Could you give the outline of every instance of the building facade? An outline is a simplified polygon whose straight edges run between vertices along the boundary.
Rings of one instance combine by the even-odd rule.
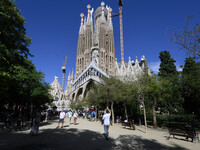
[[[81,98],[85,97],[90,88],[90,82],[101,82],[102,77],[108,77],[113,76],[123,81],[133,80],[137,79],[137,76],[147,71],[150,75],[150,70],[148,69],[147,62],[144,56],[142,57],[140,63],[136,57],[135,61],[130,58],[127,62],[125,61],[117,62],[115,55],[114,33],[113,28],[112,17],[111,15],[112,9],[106,5],[106,8],[102,1],[100,8],[99,6],[95,11],[93,16],[94,9],[89,5],[87,7],[88,11],[85,17],[81,13],[81,22],[79,30],[77,49],[76,62],[76,66],[75,73],[69,73],[67,82],[67,86],[65,90],[64,95],[65,100],[61,99],[55,101],[55,105],[62,105],[63,102],[66,101],[65,106],[69,105],[71,101]]]
[[[94,13],[94,18],[93,15],[93,7],[90,11],[91,6],[87,5],[88,11],[87,15],[84,22],[83,16],[85,15],[81,14],[81,23],[79,31],[78,41],[77,52],[76,61],[76,65],[75,78],[77,78],[90,64],[93,60],[93,63],[108,75],[114,75],[115,73],[115,48],[114,44],[113,27],[111,13],[112,9],[107,7],[105,9],[104,5],[103,3],[102,6],[98,7]],[[93,17],[94,19],[95,24],[93,27]]]

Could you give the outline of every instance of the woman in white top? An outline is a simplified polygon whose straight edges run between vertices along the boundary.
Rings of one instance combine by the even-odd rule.
[[[78,117],[78,113],[75,111],[73,115],[74,121],[74,125],[76,125],[77,117]]]

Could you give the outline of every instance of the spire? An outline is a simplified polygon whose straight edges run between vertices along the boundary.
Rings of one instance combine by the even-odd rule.
[[[136,58],[135,63],[138,63],[138,60],[136,55]]]
[[[90,10],[91,6],[89,4],[87,5],[88,11],[87,20],[87,24],[90,24]]]
[[[118,61],[117,63],[117,58],[115,58],[115,69],[118,70],[119,70]]]
[[[86,24],[85,25],[86,26],[86,24],[88,25],[90,25],[90,28],[91,28],[92,38],[91,39],[92,40],[92,47],[94,44],[93,44],[93,19],[92,19],[92,15],[94,10],[93,8],[90,10],[91,6],[89,4],[87,5],[87,9],[88,9],[87,19],[86,19]],[[86,28],[86,27],[85,28]]]
[[[84,16],[84,21],[83,26],[85,32],[85,30],[87,21],[86,20],[86,16]]]
[[[145,56],[143,55],[141,59],[141,61],[145,60]]]
[[[93,26],[93,13],[94,9],[92,7],[92,10],[90,12],[91,17],[90,18],[91,29],[92,35],[92,46],[94,46],[94,39]]]
[[[55,77],[54,75],[55,81],[58,81],[58,77],[56,75]]]
[[[70,73],[69,71],[68,80],[69,82],[70,79]]]
[[[81,24],[79,32],[79,34],[83,34],[84,32],[83,20],[84,14],[82,13],[80,14],[81,20]]]
[[[71,79],[73,80],[74,78],[73,71],[72,69]]]
[[[111,11],[112,13],[112,8],[109,7],[108,10],[108,30],[113,30],[112,20]]]
[[[91,15],[90,19],[90,23],[93,24],[93,16],[92,18],[94,10],[94,9],[93,7],[91,11],[90,9],[90,17]]]
[[[88,10],[87,19],[86,23],[92,25],[93,27],[93,21],[92,16],[94,9],[93,8],[90,10],[91,7],[88,3],[87,8]]]
[[[101,2],[102,9],[101,20],[102,23],[105,23],[106,21],[104,13],[104,9],[106,9],[104,7],[105,3],[103,2]]]

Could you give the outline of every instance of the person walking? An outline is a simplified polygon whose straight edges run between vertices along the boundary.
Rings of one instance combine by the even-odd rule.
[[[63,128],[64,121],[65,115],[65,113],[62,109],[59,116],[59,122],[57,128],[61,127],[60,126],[60,123],[62,123],[61,128]]]
[[[82,115],[83,113],[83,119],[85,119],[85,111],[83,111]]]
[[[74,125],[76,125],[77,117],[78,117],[78,113],[75,111],[73,115],[74,121]]]
[[[109,132],[107,131],[109,131],[110,121],[111,112],[109,108],[107,106],[106,110],[106,114],[104,114],[102,118],[104,126],[104,135],[106,139],[107,140],[108,140],[108,136]]]
[[[69,126],[71,123],[72,113],[70,109],[68,113],[69,121]]]

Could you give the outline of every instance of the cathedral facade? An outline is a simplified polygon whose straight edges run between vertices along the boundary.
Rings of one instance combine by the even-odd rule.
[[[68,108],[71,101],[81,98],[85,97],[90,89],[90,82],[101,82],[102,77],[108,77],[113,76],[123,81],[135,80],[139,74],[146,72],[150,74],[150,70],[148,69],[147,62],[144,56],[142,57],[140,63],[136,57],[135,61],[130,58],[127,62],[123,60],[121,62],[117,62],[117,60],[115,57],[115,51],[114,36],[112,18],[111,14],[112,10],[111,8],[107,6],[106,7],[102,1],[100,8],[99,6],[95,11],[93,16],[94,9],[89,5],[87,7],[88,11],[85,17],[81,13],[81,22],[79,30],[77,49],[76,62],[76,66],[75,73],[69,73],[67,81],[67,86],[64,92],[60,92],[60,98],[55,99],[54,103],[57,107]],[[55,85],[55,80],[51,85],[53,90],[56,91],[63,90],[59,89],[56,90],[52,87],[60,87]]]
[[[112,9],[109,7],[105,8],[102,2],[102,6],[98,7],[95,12],[93,18],[93,7],[90,11],[91,6],[89,5],[87,6],[88,10],[87,17],[86,16],[84,20],[83,18],[84,14],[81,14],[81,23],[79,31],[78,43],[77,50],[76,63],[76,67],[75,78],[77,78],[87,67],[93,60],[93,63],[108,75],[114,75],[115,73],[115,49],[114,42],[113,27],[111,13]],[[92,22],[96,22],[95,23],[94,27]],[[94,21],[93,20],[94,17]]]

